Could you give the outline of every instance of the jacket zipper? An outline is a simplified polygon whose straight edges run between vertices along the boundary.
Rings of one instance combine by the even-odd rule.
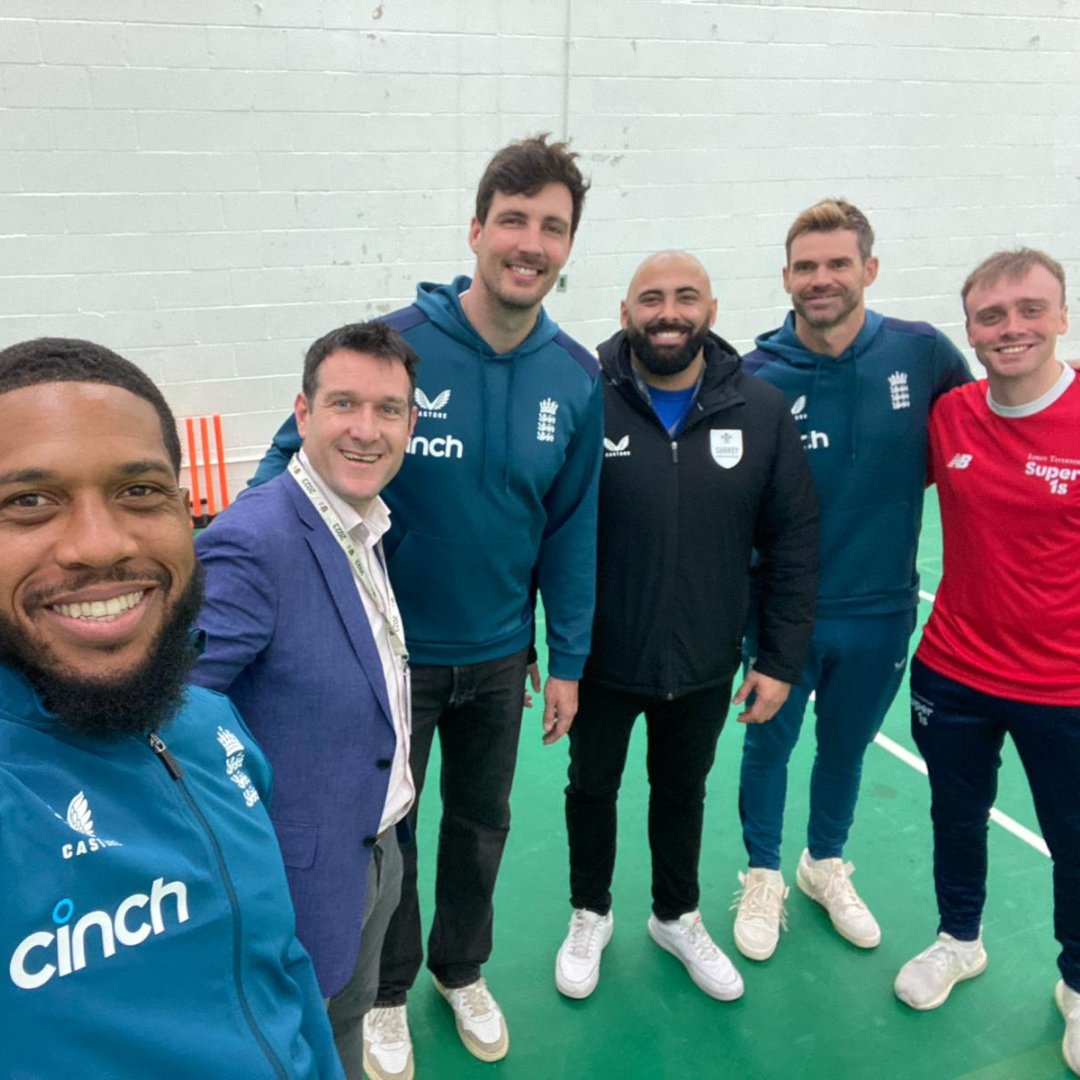
[[[183,770],[155,730],[147,734],[150,747],[177,785],[184,799],[210,841],[227,894],[232,914],[234,934],[233,957],[234,979],[243,1015],[275,1074],[281,1080],[288,1080],[288,1075],[256,1022],[243,989],[240,951],[242,936],[241,916],[233,882],[229,874],[219,842],[215,833],[183,780]]]

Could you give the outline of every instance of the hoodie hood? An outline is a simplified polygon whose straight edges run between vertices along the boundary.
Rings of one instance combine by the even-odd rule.
[[[485,357],[501,357],[512,358],[536,352],[551,342],[559,332],[558,326],[541,307],[536,323],[529,334],[517,347],[507,353],[499,354],[479,335],[466,316],[461,305],[460,298],[471,286],[472,281],[468,276],[460,275],[448,284],[423,282],[418,285],[416,305],[438,329],[467,348]]]
[[[809,367],[825,363],[849,361],[868,351],[882,326],[885,317],[875,311],[867,310],[863,326],[850,346],[838,358],[816,353],[807,348],[796,335],[794,311],[789,312],[782,326],[755,338],[756,347],[765,352],[775,355],[796,366]]]

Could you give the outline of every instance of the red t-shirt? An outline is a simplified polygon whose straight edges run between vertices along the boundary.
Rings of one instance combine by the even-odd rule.
[[[934,671],[972,688],[999,697],[1037,704],[1080,706],[1080,378],[1067,366],[1060,381],[1039,401],[1003,416],[990,407],[986,380],[955,389],[938,400],[930,422],[930,481],[937,482],[944,535],[944,576],[916,656]]]

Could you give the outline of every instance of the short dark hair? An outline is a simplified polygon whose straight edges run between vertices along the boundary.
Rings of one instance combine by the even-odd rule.
[[[790,227],[786,240],[786,255],[790,264],[792,242],[799,236],[809,232],[826,232],[846,229],[855,233],[860,257],[864,263],[871,256],[874,239],[874,234],[869,222],[861,210],[843,198],[827,198],[804,210]]]
[[[1061,264],[1046,253],[1029,247],[1021,247],[1014,250],[999,251],[985,259],[969,274],[962,287],[961,298],[966,310],[966,297],[975,285],[994,285],[1002,276],[1016,282],[1020,280],[1036,267],[1042,267],[1057,279],[1061,287],[1061,306],[1066,304],[1066,283],[1065,272]]]
[[[0,394],[40,384],[59,382],[83,382],[104,384],[121,388],[147,401],[156,411],[160,421],[163,443],[175,473],[179,475],[182,459],[180,442],[173,413],[158,387],[139,367],[105,347],[85,340],[65,338],[39,338],[14,344],[0,351]]]
[[[302,391],[310,403],[318,390],[318,370],[323,361],[336,351],[347,350],[376,357],[387,362],[400,361],[406,369],[410,387],[409,405],[414,405],[419,357],[399,333],[380,320],[348,324],[334,330],[317,339],[308,349],[304,359]]]
[[[571,237],[575,234],[583,211],[585,196],[591,185],[583,177],[576,163],[578,155],[570,150],[567,142],[548,143],[549,133],[542,134],[512,143],[497,152],[486,168],[477,188],[475,215],[478,222],[485,223],[495,193],[535,195],[549,183],[563,183],[569,190],[572,202]]]

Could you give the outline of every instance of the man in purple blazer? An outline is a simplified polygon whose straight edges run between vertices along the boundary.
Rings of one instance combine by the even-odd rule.
[[[401,891],[401,862],[397,834],[416,793],[409,768],[409,684],[404,632],[382,558],[381,537],[389,527],[389,513],[379,493],[400,468],[415,422],[415,354],[396,332],[379,323],[347,325],[317,340],[307,352],[295,413],[304,446],[285,473],[245,495],[198,538],[197,549],[206,573],[206,599],[198,621],[208,640],[192,681],[227,694],[245,718],[276,771],[270,812],[280,843],[297,916],[298,936],[311,954],[348,1080],[362,1076],[362,1018],[376,996],[382,940]]]

